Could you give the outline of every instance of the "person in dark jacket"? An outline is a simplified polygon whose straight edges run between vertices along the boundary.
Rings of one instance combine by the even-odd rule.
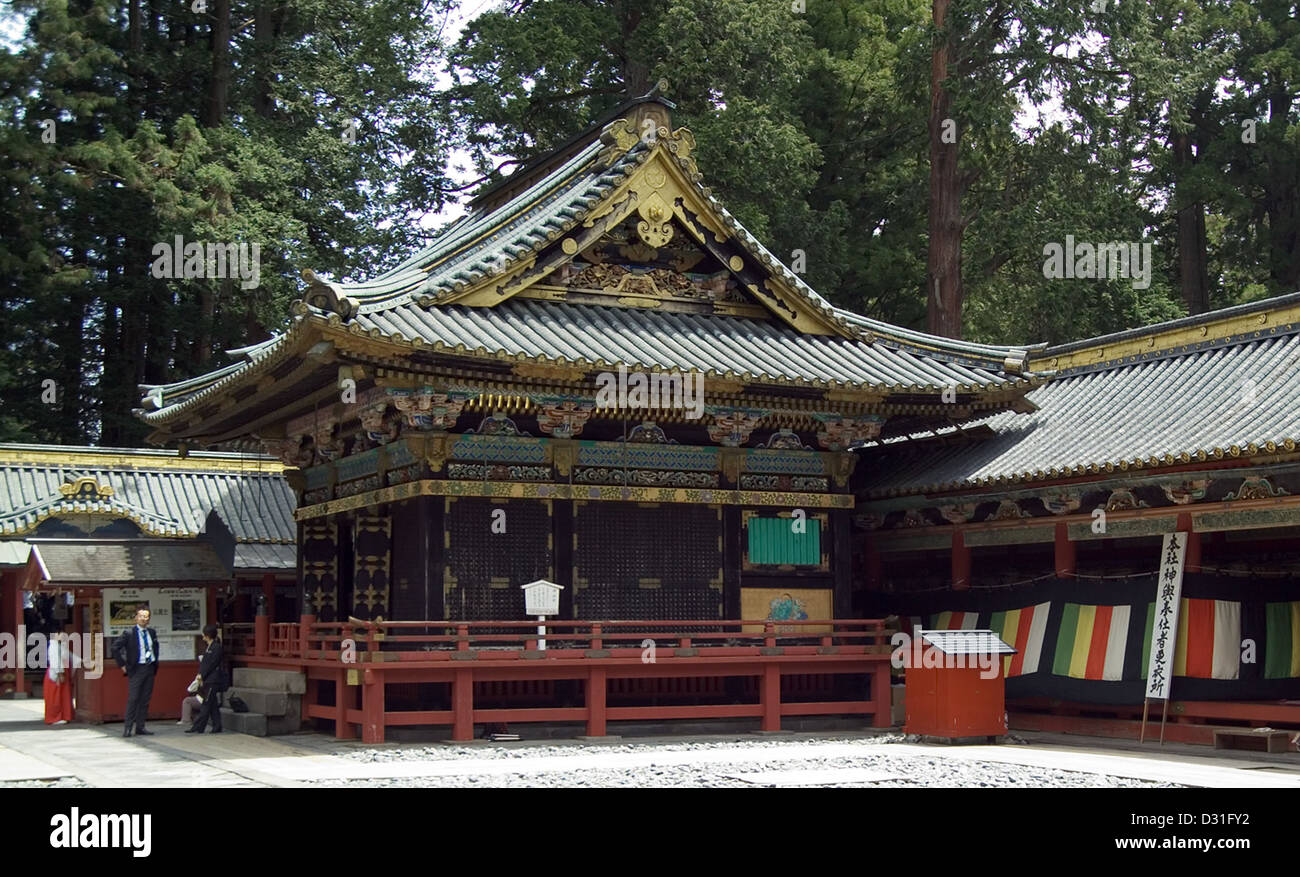
[[[222,733],[221,705],[222,699],[220,695],[227,687],[224,665],[224,656],[221,642],[217,637],[218,629],[215,624],[207,624],[203,630],[203,637],[207,646],[200,662],[199,673],[203,683],[202,692],[203,703],[198,717],[186,733],[203,733],[210,719],[212,723],[212,733]]]
[[[155,630],[149,626],[151,615],[147,605],[140,605],[136,615],[136,624],[118,637],[114,644],[113,652],[116,662],[128,679],[128,697],[125,713],[123,736],[142,735],[153,735],[145,727],[160,656],[158,638]]]

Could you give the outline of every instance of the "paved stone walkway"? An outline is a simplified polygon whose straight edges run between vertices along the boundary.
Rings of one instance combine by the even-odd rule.
[[[1077,771],[1214,788],[1255,787],[1300,788],[1300,758],[1289,756],[1262,758],[1239,754],[1228,757],[1200,747],[1137,748],[1121,741],[1063,740],[1061,735],[1032,735],[1027,745],[965,746],[872,743],[870,734],[793,734],[763,748],[666,751],[652,745],[703,738],[626,739],[637,751],[601,751],[601,747],[575,747],[574,754],[503,758],[456,757],[413,760],[363,761],[342,756],[345,752],[376,748],[419,748],[421,743],[371,747],[312,734],[261,739],[233,733],[188,735],[175,723],[152,723],[153,737],[121,738],[121,724],[98,726],[77,723],[53,727],[43,725],[43,704],[38,700],[0,701],[0,783],[73,777],[96,787],[267,787],[356,780],[469,775],[492,776],[632,768],[650,764],[671,765],[753,764],[756,769],[766,762],[858,757],[868,754],[918,755],[933,758],[1004,763]],[[553,748],[557,740],[535,743]],[[506,744],[515,749],[527,749],[526,744]]]

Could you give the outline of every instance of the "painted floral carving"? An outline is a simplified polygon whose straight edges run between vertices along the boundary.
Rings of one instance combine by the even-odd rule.
[[[539,430],[544,434],[559,439],[573,438],[581,434],[582,430],[594,411],[594,402],[575,400],[560,400],[536,400],[542,407],[537,416]]]
[[[383,402],[367,407],[361,411],[359,417],[362,428],[367,438],[372,445],[383,445],[397,438],[399,430],[399,425],[396,419],[388,417],[387,403]]]
[[[1175,504],[1181,505],[1202,500],[1206,495],[1210,479],[1198,479],[1196,480],[1184,480],[1180,482],[1164,482],[1161,486],[1168,500]]]
[[[444,431],[453,427],[466,401],[463,397],[454,397],[450,394],[436,392],[426,389],[418,391],[392,391],[391,399],[397,411],[404,415],[409,426],[422,431]]]
[[[861,446],[879,435],[884,419],[877,417],[846,417],[817,415],[817,419],[822,422],[822,429],[816,434],[822,448],[834,451],[847,450]]]
[[[718,408],[708,410],[714,421],[706,428],[711,440],[726,447],[738,447],[745,443],[756,426],[767,415],[767,411],[736,408]]]
[[[1041,499],[1046,509],[1053,515],[1063,515],[1075,512],[1081,505],[1081,496],[1072,492],[1060,492],[1056,493],[1043,495]]]
[[[953,524],[963,524],[969,522],[975,513],[976,507],[973,503],[944,505],[939,507],[940,513],[945,520]]]
[[[1138,499],[1130,489],[1119,488],[1113,491],[1110,495],[1105,505],[1105,511],[1127,510],[1147,507],[1147,503]]]
[[[1268,478],[1258,476],[1250,476],[1245,478],[1237,491],[1231,492],[1224,497],[1224,501],[1264,499],[1287,495],[1287,491],[1282,488],[1274,488]]]

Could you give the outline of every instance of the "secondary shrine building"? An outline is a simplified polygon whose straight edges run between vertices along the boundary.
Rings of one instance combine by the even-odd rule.
[[[905,441],[871,442],[857,470],[858,524],[866,530],[862,572],[868,614],[899,613],[912,627],[993,628],[1020,653],[1006,661],[1008,702],[1013,726],[1136,736],[1133,720],[1142,711],[1163,536],[1181,531],[1187,542],[1171,691],[1174,740],[1211,742],[1211,723],[1300,728],[1300,294],[1295,294],[1035,352],[1030,369],[1053,379],[1027,396],[1035,411],[992,415]]]
[[[151,717],[177,717],[202,648],[201,632],[205,623],[252,626],[260,602],[266,618],[287,621],[299,617],[293,496],[281,475],[283,465],[273,459],[242,454],[197,452],[183,456],[173,451],[16,444],[0,444],[0,634],[18,646],[7,654],[0,645],[0,696],[41,696],[47,640],[57,629],[76,638],[80,667],[73,677],[77,717],[94,722],[122,720],[127,694],[126,681],[113,664],[110,642],[133,625],[137,606],[148,606],[159,638],[160,660]]]

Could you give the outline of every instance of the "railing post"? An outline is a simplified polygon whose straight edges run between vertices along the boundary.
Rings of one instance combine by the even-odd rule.
[[[873,713],[872,728],[885,728],[892,727],[891,678],[890,668],[891,664],[887,661],[878,661],[871,678]]]
[[[348,722],[347,713],[354,701],[354,694],[351,686],[347,684],[347,670],[340,667],[334,674],[336,687],[335,704],[335,733],[336,739],[345,740],[355,738],[355,734],[350,723]]]
[[[776,644],[775,633],[775,626],[773,622],[769,621],[765,623],[764,632],[764,645],[768,648],[775,648]]]
[[[254,655],[261,657],[266,656],[269,652],[270,619],[267,613],[266,602],[264,598],[258,601],[254,627]]]
[[[604,667],[596,667],[589,670],[588,674],[586,696],[586,704],[588,713],[586,734],[590,737],[606,737],[606,678],[607,672]]]
[[[354,628],[349,624],[344,624],[341,629],[340,643],[337,645],[341,654],[344,648],[344,643],[348,640],[353,639]],[[355,647],[355,640],[353,640],[354,645]]]
[[[457,651],[465,651],[469,650],[469,633],[467,624],[459,624],[457,627]]]
[[[780,709],[781,702],[780,691],[780,667],[775,661],[764,665],[761,680],[761,693],[760,697],[762,708],[761,730],[769,732],[781,730]]]
[[[457,668],[452,685],[453,741],[468,741],[473,739],[473,689],[472,670],[468,668]]]
[[[316,624],[316,616],[313,614],[304,614],[300,616],[300,636],[299,641],[300,657],[307,660],[309,653],[309,640],[311,633],[312,625]]]
[[[599,622],[593,622],[591,626],[591,641],[590,648],[593,650],[598,650],[603,648],[602,630],[602,624]]]
[[[381,667],[367,667],[364,671],[364,684],[362,688],[362,707],[363,717],[362,738],[364,743],[383,743],[385,739],[385,687],[383,671]]]

